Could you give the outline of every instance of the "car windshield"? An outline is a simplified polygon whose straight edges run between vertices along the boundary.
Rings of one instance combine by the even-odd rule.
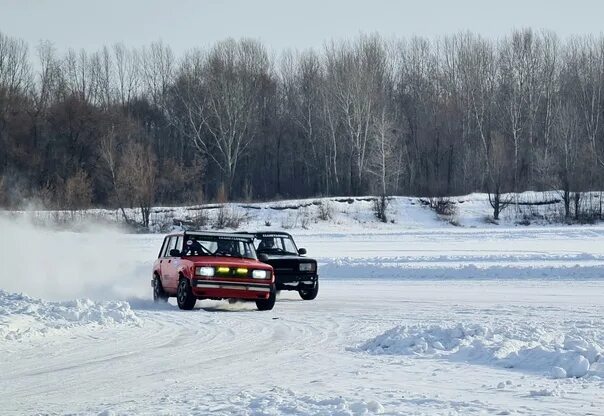
[[[222,256],[257,259],[254,246],[250,240],[243,237],[231,236],[197,235],[186,235],[182,252],[182,256]]]
[[[256,237],[256,248],[259,253],[276,254],[287,254],[298,255],[298,250],[291,236],[278,234],[264,234]]]

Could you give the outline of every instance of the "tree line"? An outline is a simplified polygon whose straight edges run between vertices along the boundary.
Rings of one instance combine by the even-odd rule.
[[[140,207],[145,218],[153,204],[177,204],[219,200],[371,194],[392,195],[445,196],[479,191],[488,192],[495,216],[510,202],[504,194],[526,190],[555,190],[561,193],[568,217],[585,190],[601,190],[604,171],[604,132],[601,125],[604,114],[604,36],[577,36],[562,40],[553,33],[523,29],[495,41],[468,32],[432,39],[417,37],[388,41],[376,34],[359,36],[352,40],[327,42],[322,49],[271,53],[259,41],[227,39],[205,49],[193,49],[178,58],[167,44],[157,42],[138,49],[116,44],[94,52],[70,50],[59,54],[48,41],[31,48],[23,41],[0,33],[0,206],[17,207],[33,199],[53,208],[76,209],[93,206]]]

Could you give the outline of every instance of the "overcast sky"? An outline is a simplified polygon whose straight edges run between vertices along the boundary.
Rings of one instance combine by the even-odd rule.
[[[436,36],[467,29],[495,39],[515,28],[528,27],[553,30],[563,37],[573,34],[600,34],[604,29],[604,0],[416,0],[412,1],[376,0],[369,1],[351,0],[98,0],[0,0],[0,32],[26,40],[32,47],[42,40],[51,40],[60,52],[69,48],[95,50],[104,45],[121,42],[129,46],[141,46],[160,39],[171,46],[177,54],[195,46],[204,46],[228,37],[250,37],[263,41],[268,48],[278,52],[288,48],[320,48],[326,40],[350,38],[360,33],[378,32],[387,37],[406,37],[414,35]]]

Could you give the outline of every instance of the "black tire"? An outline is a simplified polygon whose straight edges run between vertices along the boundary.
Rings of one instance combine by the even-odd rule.
[[[156,275],[153,280],[153,301],[156,303],[163,303],[167,302],[169,297],[167,293],[164,291],[160,278]]]
[[[309,290],[299,290],[299,294],[302,299],[305,300],[313,300],[317,297],[319,289],[319,282],[317,281],[314,288]]]
[[[275,304],[276,298],[276,291],[277,290],[273,289],[271,291],[268,299],[256,300],[256,305],[258,310],[263,311],[272,310]]]
[[[183,310],[192,310],[195,305],[197,300],[192,291],[191,285],[189,280],[185,278],[181,278],[178,285],[177,292],[177,303],[179,308]]]

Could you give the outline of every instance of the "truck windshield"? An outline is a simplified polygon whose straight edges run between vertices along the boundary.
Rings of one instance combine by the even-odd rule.
[[[243,238],[238,238],[235,236],[222,236],[186,235],[184,241],[182,252],[182,256],[222,256],[257,259],[255,248],[250,240]]]

